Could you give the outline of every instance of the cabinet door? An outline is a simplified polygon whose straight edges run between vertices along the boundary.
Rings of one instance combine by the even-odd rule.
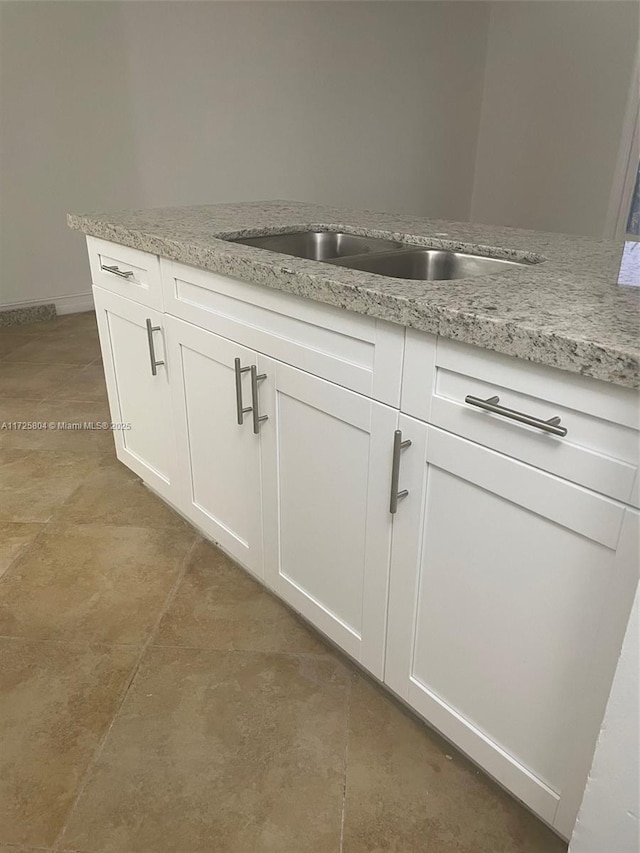
[[[251,410],[238,415],[238,409],[249,409],[251,405],[251,386],[250,367],[258,362],[255,353],[228,340],[172,317],[167,317],[170,359],[175,366],[176,379],[173,389],[173,395],[181,486],[181,507],[191,520],[240,563],[258,576],[263,576],[260,459],[260,437],[253,432]],[[236,385],[236,369],[243,371],[238,376],[240,384]]]
[[[394,526],[385,682],[433,725],[560,832],[570,835],[604,708],[637,577],[637,514],[620,504],[460,438],[400,416],[402,432],[426,431],[426,448],[422,459],[414,459],[418,471],[406,475],[423,484],[424,513],[421,519],[400,508]]]
[[[274,591],[353,657],[381,678],[383,667],[392,515],[389,510],[393,438],[398,412],[348,390],[278,362],[265,360],[265,385],[261,392],[272,400],[269,420],[262,424],[265,501],[265,579]]]
[[[169,381],[170,369],[165,353],[164,316],[155,310],[94,286],[94,298],[106,381],[112,421],[118,424],[130,424],[130,429],[115,429],[113,434],[118,458],[167,499],[174,500],[176,456]]]

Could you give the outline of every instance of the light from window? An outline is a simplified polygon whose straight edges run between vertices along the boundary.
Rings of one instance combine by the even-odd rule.
[[[632,201],[626,228],[627,233],[640,236],[640,164],[639,164]]]

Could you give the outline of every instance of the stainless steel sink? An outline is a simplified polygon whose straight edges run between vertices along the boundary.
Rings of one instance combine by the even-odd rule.
[[[242,244],[307,259],[322,261],[356,255],[365,255],[402,249],[402,243],[369,237],[358,236],[340,232],[316,231],[303,231],[299,232],[237,239],[232,241]]]
[[[372,273],[383,276],[417,280],[447,280],[499,273],[515,268],[530,265],[522,262],[509,261],[487,257],[434,249],[415,249],[411,250],[364,257],[363,256],[334,260],[333,264]]]
[[[231,241],[258,248],[359,270],[382,276],[425,281],[451,280],[498,273],[522,266],[531,266],[527,262],[506,260],[439,249],[421,248],[408,244],[388,240],[336,232],[312,230],[235,239]]]

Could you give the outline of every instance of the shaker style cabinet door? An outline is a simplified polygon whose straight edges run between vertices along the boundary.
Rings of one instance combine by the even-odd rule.
[[[112,422],[127,427],[113,430],[117,457],[153,488],[171,502],[175,502],[176,452],[171,409],[170,379],[171,373],[165,345],[164,315],[153,309],[98,287],[94,285],[93,291]]]
[[[275,592],[344,650],[380,678],[383,669],[390,546],[393,517],[389,511],[393,440],[398,413],[390,408],[317,377],[272,360],[264,360],[264,398],[272,397],[268,419],[262,424],[265,537],[265,579]]]
[[[181,487],[180,507],[191,520],[243,566],[262,578],[263,572],[260,448],[260,437],[253,431],[252,408],[252,367],[257,365],[257,354],[233,342],[170,316],[166,316],[169,352],[174,371],[173,396]]]
[[[405,461],[424,496],[424,516],[416,519],[409,504],[399,509],[394,524],[385,682],[435,727],[562,834],[570,835],[585,783],[637,577],[637,513],[616,502],[453,435],[400,416],[399,425],[405,434],[426,429],[426,447],[421,458]]]

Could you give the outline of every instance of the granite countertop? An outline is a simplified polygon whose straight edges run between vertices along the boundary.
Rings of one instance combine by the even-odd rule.
[[[640,286],[617,284],[623,244],[581,237],[367,211],[349,210],[288,201],[268,201],[165,208],[67,216],[69,226],[84,233],[223,274],[524,359],[633,388],[640,388]],[[385,277],[227,242],[228,238],[310,229],[345,231],[434,247],[486,253],[503,259],[545,260],[491,275],[449,281],[424,282]]]

